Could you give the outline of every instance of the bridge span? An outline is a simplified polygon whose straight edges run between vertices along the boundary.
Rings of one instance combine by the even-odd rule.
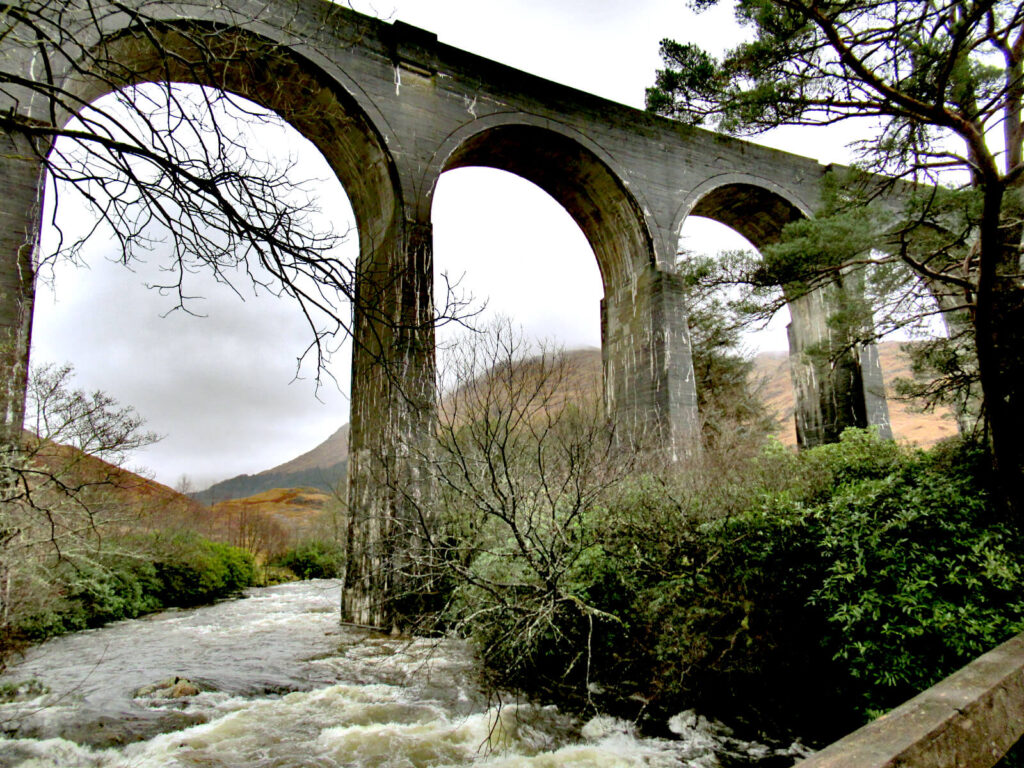
[[[624,435],[640,431],[680,458],[696,440],[698,409],[682,283],[675,269],[680,229],[688,215],[708,217],[731,227],[760,248],[776,240],[786,223],[815,214],[826,169],[816,161],[687,126],[566,87],[446,45],[430,32],[399,22],[385,23],[322,0],[72,0],[60,3],[60,39],[18,26],[0,41],[0,110],[28,124],[60,126],[73,115],[48,92],[71,94],[82,103],[141,81],[181,80],[236,93],[277,112],[322,151],[345,189],[355,212],[360,250],[356,269],[349,474],[354,547],[346,589],[346,612],[356,623],[383,624],[390,565],[401,546],[392,539],[404,500],[378,483],[383,471],[395,485],[416,488],[416,472],[408,458],[430,429],[434,374],[433,287],[431,205],[438,178],[453,167],[484,166],[505,170],[533,182],[560,203],[579,225],[594,251],[605,291],[600,307],[606,409]],[[45,163],[13,122],[0,135],[4,198],[0,206],[1,411],[8,438],[21,430]],[[834,439],[846,426],[874,424],[888,434],[888,419],[877,356],[871,347],[850,351],[839,362],[811,364],[801,352],[829,340],[830,287],[793,301],[790,332],[799,442],[806,447]],[[190,66],[199,37],[208,50],[221,52],[202,67]]]

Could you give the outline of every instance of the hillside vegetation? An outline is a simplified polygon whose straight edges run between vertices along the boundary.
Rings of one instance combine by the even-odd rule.
[[[193,498],[217,511],[238,510],[241,505],[282,525],[288,535],[303,537],[315,527],[315,518],[326,510],[331,500],[343,496],[347,458],[348,423],[324,442],[293,460],[252,475],[242,475],[218,483],[205,490],[192,494]],[[894,387],[895,379],[910,377],[909,359],[899,342],[885,342],[879,348],[889,402],[890,415],[895,437],[924,448],[957,434],[957,427],[948,409],[940,408],[934,412],[922,413],[911,403],[897,399]],[[787,352],[767,352],[755,356],[752,378],[776,425],[774,434],[784,445],[795,446],[794,397]],[[601,385],[601,351],[596,349],[567,351],[569,374],[554,397],[552,406],[594,397],[599,394]],[[304,499],[297,507],[286,489],[300,489]]]
[[[224,535],[224,521],[193,500],[169,488],[74,447],[41,439],[32,434],[24,436],[22,453],[0,456],[0,469],[5,477],[2,506],[3,550],[0,565],[0,670],[11,653],[27,643],[172,606],[193,605],[229,596],[255,583],[255,559],[249,551],[203,535]]]

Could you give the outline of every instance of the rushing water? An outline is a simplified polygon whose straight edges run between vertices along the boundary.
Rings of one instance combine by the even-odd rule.
[[[581,723],[550,708],[517,701],[494,702],[477,689],[473,657],[461,642],[382,637],[337,625],[338,586],[330,581],[311,581],[253,590],[243,599],[187,611],[171,611],[57,639],[30,651],[0,682],[38,681],[13,700],[0,705],[0,766],[27,768],[221,768],[419,768],[468,765],[496,768],[516,766],[673,766],[710,767],[763,757],[784,761],[800,749],[778,751],[738,740],[689,712],[669,723],[679,740],[642,738],[627,723],[602,716]],[[146,693],[145,687],[176,676],[189,679],[202,690],[198,695],[169,699]]]

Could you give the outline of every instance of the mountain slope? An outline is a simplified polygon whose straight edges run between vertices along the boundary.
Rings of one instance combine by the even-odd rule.
[[[348,459],[348,444],[349,426],[347,422],[323,442],[311,450],[291,460],[270,469],[257,473],[257,477],[270,474],[284,475],[318,469],[329,469]]]
[[[347,465],[349,424],[345,424],[318,446],[292,460],[253,475],[239,475],[193,495],[197,500],[210,505],[282,489],[306,487],[328,492],[339,487],[344,482]],[[926,447],[942,439],[956,434],[956,425],[947,409],[928,414],[916,413],[910,404],[896,400],[892,389],[895,378],[910,376],[909,362],[900,342],[888,342],[878,345],[889,401],[891,421],[895,437]],[[767,352],[756,355],[754,375],[761,383],[761,394],[778,420],[777,436],[786,445],[795,445],[794,397],[787,352]],[[558,401],[577,398],[600,386],[601,351],[597,349],[568,351],[570,372],[564,383],[566,391]]]
[[[121,526],[136,530],[154,530],[168,528],[203,528],[208,521],[209,511],[195,500],[155,481],[109,463],[70,446],[46,441],[25,433],[32,456],[32,465],[47,472],[57,482],[50,482],[37,475],[34,492],[41,495],[34,501],[44,507],[48,503],[59,504],[67,498],[83,499],[90,504],[100,503],[106,509],[116,509]]]

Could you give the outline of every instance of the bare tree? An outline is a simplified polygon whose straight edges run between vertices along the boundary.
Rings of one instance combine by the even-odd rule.
[[[203,271],[240,292],[254,288],[293,299],[312,333],[306,353],[316,358],[318,374],[335,345],[331,340],[350,336],[358,268],[335,248],[348,232],[315,221],[316,199],[307,179],[295,178],[295,157],[258,156],[247,124],[284,121],[311,137],[347,129],[364,144],[372,131],[349,113],[331,87],[297,64],[286,42],[272,42],[244,30],[259,9],[218,6],[223,22],[210,24],[179,19],[177,5],[165,0],[21,0],[0,3],[0,45],[0,137],[3,157],[45,180],[46,196],[57,200],[50,223],[59,234],[55,252],[40,259],[77,258],[84,243],[95,236],[110,238],[124,263],[156,251],[167,276],[157,287],[186,312],[193,308],[192,274]],[[61,200],[80,195],[92,209],[95,224],[80,232],[63,225]],[[307,20],[300,17],[300,3],[274,2],[274,22],[286,36],[291,28],[309,33]],[[375,317],[377,307],[367,304],[358,311]],[[386,170],[362,168],[363,175],[386,174]]]
[[[39,610],[51,580],[48,576],[56,565],[70,563],[73,568],[93,563],[104,553],[110,553],[116,545],[111,544],[127,531],[136,529],[158,500],[151,498],[145,479],[123,469],[128,453],[158,440],[155,434],[142,430],[142,421],[132,408],[124,407],[102,392],[89,393],[73,388],[71,367],[47,367],[36,370],[30,380],[28,403],[29,423],[35,432],[27,433],[19,449],[5,448],[0,455],[0,664],[15,616],[28,609]]]
[[[411,515],[394,529],[392,545],[396,608],[409,618],[415,613],[477,637],[492,668],[506,668],[510,680],[528,667],[529,651],[568,623],[590,624],[605,617],[574,589],[573,578],[599,543],[593,523],[610,491],[638,466],[639,454],[619,442],[602,409],[600,371],[580,364],[573,354],[527,343],[504,322],[483,332],[460,338],[442,350],[439,379],[442,390],[432,442],[418,463],[432,489],[430,506],[421,503],[423,496],[407,493],[405,485],[392,483],[389,490],[402,496]],[[588,662],[585,651],[578,656],[581,669]]]

